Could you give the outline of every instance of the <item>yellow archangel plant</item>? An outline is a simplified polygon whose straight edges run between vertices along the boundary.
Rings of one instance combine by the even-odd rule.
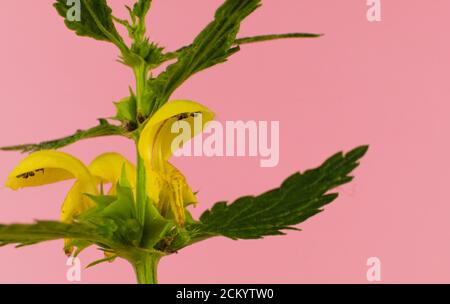
[[[213,19],[189,45],[172,52],[166,52],[146,36],[146,17],[151,7],[152,0],[137,0],[133,7],[127,7],[131,20],[120,19],[114,16],[106,0],[81,0],[79,7],[64,0],[57,0],[54,6],[68,28],[78,35],[111,43],[119,48],[121,62],[132,69],[136,79],[136,84],[129,96],[116,103],[117,115],[112,119],[99,119],[99,125],[63,138],[35,144],[4,147],[4,151],[19,151],[30,153],[11,172],[5,185],[14,190],[70,180],[75,180],[62,205],[60,221],[38,221],[32,224],[0,225],[0,246],[10,244],[29,245],[57,239],[65,239],[64,251],[69,255],[78,255],[87,247],[96,245],[106,254],[103,259],[93,262],[90,266],[120,258],[129,261],[134,268],[139,283],[157,283],[157,263],[163,258],[197,242],[218,236],[234,239],[258,239],[268,236],[278,235],[322,211],[323,206],[337,199],[337,194],[330,191],[352,180],[351,174],[369,147],[361,146],[347,153],[336,153],[317,168],[290,176],[278,187],[260,195],[242,197],[231,203],[219,202],[195,220],[187,208],[197,205],[197,198],[183,174],[169,162],[174,152],[174,141],[178,134],[172,132],[172,126],[178,122],[187,122],[196,136],[214,117],[214,113],[201,104],[186,100],[169,100],[173,92],[195,73],[224,62],[245,44],[285,38],[315,38],[321,35],[304,33],[279,34],[237,38],[241,22],[262,5],[260,0],[225,0]],[[125,137],[133,141],[136,147],[136,165],[116,152],[101,154],[87,166],[77,158],[57,150],[83,139],[112,135]],[[117,24],[125,27],[132,42],[128,44],[115,28]],[[171,62],[156,78],[151,71],[167,62]],[[201,128],[193,127],[199,114],[202,122]],[[79,17],[78,21],[73,18],[74,10]]]
[[[95,206],[95,200],[91,197],[104,194],[104,185],[111,184],[108,195],[116,195],[116,185],[119,181],[123,170],[134,194],[136,193],[136,166],[118,153],[106,153],[99,156],[87,167],[77,158],[66,153],[53,150],[44,150],[30,154],[18,165],[9,176],[5,186],[15,190],[27,187],[40,186],[70,179],[76,180],[66,197],[61,210],[61,221],[65,223],[73,223],[79,215]],[[194,125],[193,116],[202,114],[202,120],[205,124],[213,119],[214,115],[205,107],[195,102],[177,100],[166,104],[157,111],[148,122],[142,132],[138,144],[139,152],[144,164],[146,175],[146,186],[147,196],[163,216],[172,216],[177,225],[183,226],[185,222],[185,207],[191,204],[196,204],[197,200],[182,173],[168,162],[172,154],[172,143],[177,134],[171,132],[172,123],[182,120]],[[70,246],[66,251],[68,255],[72,253]]]

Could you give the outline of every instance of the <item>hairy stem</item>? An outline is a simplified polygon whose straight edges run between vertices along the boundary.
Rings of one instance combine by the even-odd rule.
[[[145,216],[147,200],[146,179],[146,171],[143,159],[140,157],[138,149],[136,143],[137,153],[137,180],[136,187],[137,185],[136,192],[136,205],[137,215],[138,219],[143,227],[145,223]]]
[[[149,114],[149,110],[148,105],[144,105],[144,97],[146,88],[147,76],[148,71],[145,63],[143,63],[138,66],[134,68],[134,73],[136,81],[136,92],[137,108],[137,112],[138,114],[137,121],[142,124],[144,118]]]
[[[147,254],[132,263],[136,274],[138,284],[158,284],[157,277],[157,270],[159,262],[161,257],[157,255]]]

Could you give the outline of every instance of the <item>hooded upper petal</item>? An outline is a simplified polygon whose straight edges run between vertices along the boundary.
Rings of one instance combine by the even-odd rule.
[[[87,167],[78,159],[64,152],[50,150],[36,152],[28,156],[19,163],[12,172],[7,179],[6,186],[15,190],[26,187],[33,187],[57,182],[70,179],[76,179],[76,182],[68,193],[63,204],[61,212],[61,220],[64,222],[71,222],[75,216],[95,205],[85,194],[98,195],[97,185],[94,178]]]
[[[109,194],[112,195],[115,193],[115,188],[117,183],[121,177],[122,170],[125,170],[127,178],[132,188],[135,189],[136,181],[136,168],[134,164],[133,164],[120,154],[118,153],[106,153],[97,157],[89,166],[89,170],[93,176],[97,178],[99,182],[112,184]]]
[[[184,100],[177,100],[167,103],[156,112],[149,120],[141,134],[138,148],[140,154],[144,161],[154,167],[154,161],[167,161],[172,154],[172,141],[179,135],[171,131],[173,123],[180,120],[184,120],[190,124],[192,137],[203,131],[205,125],[214,118],[214,114],[206,107],[196,102]],[[194,128],[194,118],[196,114],[201,114],[202,120],[201,128]]]
[[[64,152],[50,150],[48,151],[41,151],[31,154],[24,159],[16,166],[7,179],[6,186],[14,190],[26,187],[32,187],[44,185],[70,179],[76,179],[85,185],[95,185],[94,181],[87,167],[78,159]]]

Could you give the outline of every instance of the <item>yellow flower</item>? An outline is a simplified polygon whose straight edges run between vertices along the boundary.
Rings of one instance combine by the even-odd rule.
[[[135,165],[130,162],[125,158],[121,155],[117,153],[105,153],[96,158],[89,166],[89,170],[94,177],[96,177],[97,181],[100,185],[111,184],[111,187],[107,195],[116,195],[116,187],[122,173],[122,170],[125,169],[127,179],[129,182],[133,190],[135,190],[136,184],[136,169]]]
[[[183,226],[185,222],[185,206],[189,204],[196,204],[197,201],[184,176],[172,165],[168,161],[173,154],[172,147],[173,140],[180,134],[172,133],[172,124],[181,120],[188,122],[191,127],[192,133],[192,137],[201,132],[206,124],[214,118],[214,114],[207,108],[202,105],[192,101],[180,100],[176,100],[166,104],[157,111],[150,119],[142,131],[138,145],[139,153],[144,162],[146,171],[147,183],[147,193],[149,197],[153,202],[160,212],[162,216],[167,217],[171,213],[178,225]],[[194,126],[196,116],[201,114],[202,122],[200,128]]]
[[[146,187],[147,195],[158,209],[162,216],[168,218],[173,217],[178,225],[183,226],[185,222],[185,207],[190,204],[196,204],[197,201],[184,176],[172,165],[168,161],[172,154],[172,142],[178,135],[171,131],[172,123],[183,120],[188,123],[194,131],[191,135],[193,136],[202,131],[206,123],[212,120],[215,115],[205,107],[192,101],[173,101],[160,108],[150,119],[142,131],[138,145],[140,155],[144,162],[146,173]],[[116,195],[116,185],[119,180],[124,169],[132,189],[136,194],[136,167],[122,156],[116,153],[108,153],[100,155],[87,167],[78,159],[64,152],[49,150],[36,152],[26,157],[12,172],[7,179],[6,186],[14,190],[44,185],[72,179],[76,180],[64,200],[61,212],[61,222],[72,223],[82,213],[96,205],[89,195],[99,195],[104,194],[104,184],[112,184],[106,195]],[[195,119],[201,113],[202,122],[200,128],[194,127]]]
[[[118,153],[109,153],[103,154],[94,160],[88,168],[78,159],[66,153],[57,151],[50,150],[33,153],[20,162],[18,166],[12,171],[7,180],[6,186],[14,190],[16,190],[27,187],[32,187],[44,185],[66,180],[75,179],[75,183],[68,193],[64,201],[61,212],[61,222],[71,223],[79,214],[96,205],[86,194],[95,195],[100,195],[99,186],[108,183],[112,183],[109,194],[115,194],[115,186],[119,179],[123,167],[125,166],[126,172],[132,186],[135,186],[135,166]]]

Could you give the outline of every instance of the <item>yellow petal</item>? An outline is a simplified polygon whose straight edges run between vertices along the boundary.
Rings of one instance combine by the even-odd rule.
[[[193,204],[195,208],[196,207],[198,202],[196,197],[192,190],[188,184],[186,184],[186,185],[183,189],[183,194],[182,192],[183,197],[183,201],[185,206],[187,206]]]
[[[206,107],[196,102],[183,100],[176,100],[166,104],[157,111],[149,120],[141,134],[139,144],[138,146],[140,155],[146,163],[150,163],[153,168],[151,161],[157,159],[157,161],[165,161],[169,159],[172,154],[171,148],[173,139],[179,135],[171,132],[172,123],[182,119],[186,121],[190,124],[192,137],[203,131],[206,124],[214,118],[214,114]],[[201,128],[194,128],[194,117],[190,114],[202,114],[202,123]]]
[[[61,211],[61,221],[67,223],[71,223],[74,218],[83,212],[95,206],[95,203],[87,196],[84,194],[98,195],[95,185],[82,183],[80,181],[76,181],[72,188],[68,193],[63,204]]]
[[[186,179],[182,173],[167,161],[165,170],[161,171],[156,171],[147,167],[147,194],[164,217],[168,215],[169,208],[172,213],[177,223],[181,226],[183,226],[185,222],[185,207],[191,204],[197,205],[197,199],[186,181]]]
[[[82,213],[87,210],[95,206],[95,203],[85,194],[98,195],[97,188],[95,184],[87,183],[81,183],[80,181],[76,181],[68,193],[65,199],[61,209],[61,221],[65,223],[73,223],[74,218],[75,218]],[[71,244],[71,239],[65,239],[64,250],[69,257],[73,252],[74,248]]]
[[[186,180],[184,176],[176,167],[169,163],[167,163],[168,170],[165,171],[169,171],[171,176],[178,176],[180,180],[182,180],[183,181],[182,186],[182,193],[181,193],[184,206],[187,206],[192,204],[197,205],[197,199],[194,194]]]
[[[23,160],[19,164],[12,172],[7,179],[6,186],[14,190],[17,190],[21,188],[38,186],[75,178],[84,184],[95,184],[91,175],[87,167],[78,159],[66,153],[50,150],[48,151],[42,151],[34,153],[28,156]]]
[[[160,199],[160,195],[163,188],[164,183],[163,179],[159,173],[151,169],[150,167],[146,166],[146,187],[147,195],[152,201],[157,208],[157,209],[161,210]]]
[[[184,177],[179,175],[172,175],[168,181],[169,185],[171,194],[169,204],[172,212],[175,218],[175,220],[180,226],[184,226],[185,222],[185,212],[183,198],[183,189],[186,184]]]
[[[111,195],[115,194],[116,185],[120,178],[122,173],[122,169],[125,168],[127,178],[131,186],[134,190],[136,183],[136,169],[135,165],[130,162],[124,157],[118,153],[105,153],[96,158],[89,166],[89,170],[93,176],[97,178],[99,182],[106,183],[111,183],[112,185],[111,189],[109,193]]]

